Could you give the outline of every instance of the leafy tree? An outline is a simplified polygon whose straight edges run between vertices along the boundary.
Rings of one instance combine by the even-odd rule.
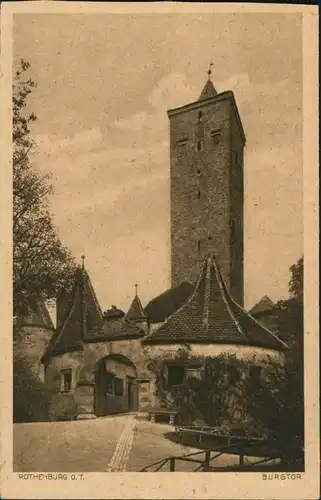
[[[304,264],[303,257],[301,257],[296,264],[293,264],[290,268],[291,274],[291,278],[289,284],[289,290],[292,298],[303,301],[303,278]]]
[[[302,451],[304,444],[304,367],[303,358],[304,336],[303,273],[303,265],[304,261],[302,256],[298,262],[290,267],[291,277],[289,283],[289,299],[277,302],[278,336],[287,343],[289,349],[285,354],[285,363],[283,368],[270,362],[269,377],[263,378],[259,387],[254,391],[246,392],[248,410],[252,417],[263,424],[269,430],[269,436],[274,438],[282,450],[284,462],[291,468],[302,467],[303,460]]]
[[[289,299],[280,301],[277,304],[277,320],[280,338],[286,342],[293,352],[296,351],[297,356],[303,355],[304,320],[303,286],[303,257],[301,257],[296,264],[294,264],[290,267],[291,277],[289,283]]]
[[[54,191],[47,175],[41,176],[30,161],[30,153],[35,147],[30,128],[37,118],[34,113],[27,113],[26,109],[28,97],[36,86],[36,82],[27,76],[30,64],[21,59],[20,67],[14,75],[13,94],[13,296],[14,314],[20,314],[26,312],[26,307],[35,305],[38,299],[49,300],[57,296],[60,290],[70,286],[71,277],[75,269],[75,263],[69,251],[64,247],[57,234],[49,209],[49,195]]]

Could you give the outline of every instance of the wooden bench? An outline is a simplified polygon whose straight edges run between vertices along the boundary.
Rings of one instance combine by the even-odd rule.
[[[164,415],[168,416],[170,425],[174,425],[176,414],[177,416],[177,412],[173,410],[167,409],[163,408],[165,409],[159,408],[161,409],[153,409],[149,410],[149,414],[151,422],[154,423],[156,422],[156,417],[159,416],[164,416]]]

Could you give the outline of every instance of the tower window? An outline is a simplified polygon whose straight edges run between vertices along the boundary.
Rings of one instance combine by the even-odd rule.
[[[203,115],[202,111],[199,111],[198,114],[198,121],[201,122],[202,121],[202,117]]]
[[[71,369],[61,370],[61,392],[69,392],[71,391],[72,383],[72,371]]]
[[[249,379],[251,384],[254,388],[258,388],[260,384],[261,380],[261,378],[262,368],[259,366],[251,365],[249,368]]]
[[[197,243],[198,248],[198,252],[200,253],[201,247],[201,243],[199,239]]]
[[[216,145],[219,141],[219,137],[221,133],[220,129],[214,129],[216,130],[212,130],[210,134],[211,136],[211,138]]]
[[[176,147],[178,151],[182,153],[185,149],[187,144],[187,139],[181,139],[176,142]]]
[[[201,151],[203,149],[203,145],[202,141],[198,140],[200,141],[197,141],[197,151]]]
[[[227,372],[228,384],[233,386],[237,384],[239,382],[240,376],[240,375],[236,367],[232,365],[228,365],[227,368]]]
[[[199,175],[201,174],[201,170],[199,168],[197,171],[198,176]]]
[[[197,195],[198,199],[200,199],[201,193],[200,194],[200,190],[198,187],[197,191]]]

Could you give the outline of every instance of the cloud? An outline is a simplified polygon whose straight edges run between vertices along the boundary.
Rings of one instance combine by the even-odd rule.
[[[142,129],[144,127],[148,114],[145,112],[139,112],[127,118],[119,120],[114,123],[115,126],[121,129],[127,129],[131,130],[133,129],[138,131]]]
[[[38,134],[35,138],[36,146],[49,156],[57,155],[69,152],[74,150],[78,150],[78,153],[89,150],[100,145],[102,137],[101,132],[99,128],[93,128],[79,132],[73,136],[58,140],[54,138],[55,136],[50,137],[48,134]]]
[[[199,90],[192,87],[187,81],[186,75],[179,73],[171,73],[160,80],[154,87],[148,99],[148,101],[154,109],[163,111],[164,110],[178,107],[190,102],[197,100],[199,92]]]

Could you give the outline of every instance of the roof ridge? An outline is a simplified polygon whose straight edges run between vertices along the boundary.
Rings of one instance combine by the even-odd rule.
[[[101,321],[103,318],[103,313],[97,297],[95,291],[88,273],[86,269],[83,269],[85,276],[91,292],[94,299],[95,305],[97,306],[100,316]]]
[[[289,349],[286,343],[284,342],[276,335],[270,330],[266,328],[263,324],[258,321],[247,311],[230,296],[229,295],[230,300],[238,307],[256,323],[254,324],[256,324],[267,333],[269,334],[275,339],[286,347],[286,349]]]
[[[171,291],[176,289],[183,285],[183,284],[187,284],[187,283],[193,286],[194,288],[194,284],[191,281],[187,280],[185,280],[181,282],[173,287],[168,288],[168,289],[158,295],[149,301],[144,309],[146,309],[148,305],[152,303],[161,297],[162,297],[171,293]]]
[[[218,281],[219,287],[222,291],[222,297],[225,304],[232,320],[233,320],[237,327],[237,328],[243,337],[244,337],[248,340],[249,340],[247,336],[244,332],[239,322],[236,318],[228,303],[227,297],[231,298],[230,297],[229,293],[226,286],[224,279],[220,271],[216,262],[216,260],[213,254],[212,253],[212,257],[213,265],[215,269],[215,275],[219,277]]]
[[[53,350],[55,346],[59,341],[63,333],[67,323],[69,320],[74,310],[74,300],[73,300],[69,311],[65,318],[64,322],[56,329],[56,335],[53,335],[51,341],[52,339],[52,346],[51,344],[50,346],[51,342],[49,342],[48,346],[44,354],[44,355],[49,354]],[[74,287],[76,288],[75,284]]]
[[[194,287],[193,291],[190,295],[187,301],[179,308],[166,318],[162,325],[162,326],[166,325],[169,319],[189,305],[189,304],[194,298],[196,294],[196,290],[198,286],[201,281],[205,265],[206,265],[206,259],[203,265],[202,272],[201,272],[197,282]],[[154,334],[158,330],[154,330],[148,334],[144,337],[144,340],[148,340],[149,338],[153,338]]]

